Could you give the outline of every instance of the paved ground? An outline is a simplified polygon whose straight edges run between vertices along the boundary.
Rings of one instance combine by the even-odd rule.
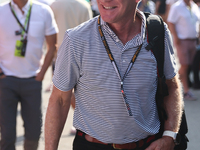
[[[196,101],[185,101],[185,109],[188,122],[189,132],[187,135],[188,135],[190,141],[188,145],[188,150],[199,150],[200,148],[200,129],[199,131],[200,123],[200,90],[196,90],[198,91],[193,91],[198,97],[199,99]],[[61,138],[58,150],[72,150],[72,144],[74,136],[70,136],[69,133],[70,129],[72,125],[73,111],[74,110],[70,109],[69,116]],[[45,88],[51,83],[51,73],[50,68],[47,73],[43,82],[43,102],[42,106],[43,110],[43,116],[45,116],[46,109],[48,104],[48,100],[50,95],[50,93],[45,92]],[[19,112],[17,119],[18,124],[17,125],[17,135],[16,150],[23,150],[23,130],[22,125],[23,125],[21,120],[20,113]],[[42,132],[39,148],[38,150],[44,150],[44,136]]]

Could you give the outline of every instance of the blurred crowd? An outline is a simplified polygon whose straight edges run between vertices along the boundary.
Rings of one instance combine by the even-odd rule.
[[[183,87],[183,93],[184,99],[189,100],[195,100],[198,98],[191,92],[190,88],[196,89],[200,89],[199,70],[200,66],[199,35],[200,4],[198,0],[192,1],[194,0],[142,0],[138,6],[138,8],[142,11],[160,15],[162,18],[168,25],[171,32],[174,45],[174,49],[176,53],[178,58],[178,62],[180,65],[179,72]]]

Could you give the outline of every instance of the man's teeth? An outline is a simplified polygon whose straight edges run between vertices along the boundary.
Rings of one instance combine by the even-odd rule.
[[[105,9],[113,9],[115,7],[108,7],[104,6]]]

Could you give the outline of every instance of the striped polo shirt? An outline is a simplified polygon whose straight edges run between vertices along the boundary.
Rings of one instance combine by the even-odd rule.
[[[137,9],[137,15],[142,19],[141,32],[124,45],[117,36],[101,18],[101,26],[107,42],[114,57],[121,76],[125,73],[130,61],[138,47],[143,44],[140,52],[132,68],[124,80],[124,90],[133,116],[129,115],[121,90],[121,82],[108,56],[100,36],[98,29],[98,17],[94,18],[82,24],[75,28],[66,31],[62,45],[58,51],[58,55],[53,80],[55,87],[62,91],[68,91],[74,88],[76,100],[76,107],[74,113],[74,123],[75,128],[80,130],[101,141],[107,143],[117,143],[119,144],[137,141],[151,135],[158,133],[160,124],[156,107],[155,97],[157,85],[157,68],[156,60],[151,51],[146,51],[145,46],[147,45],[146,30],[146,20],[144,14]],[[165,23],[165,54],[164,71],[167,79],[173,78],[177,72],[171,37],[166,25]]]

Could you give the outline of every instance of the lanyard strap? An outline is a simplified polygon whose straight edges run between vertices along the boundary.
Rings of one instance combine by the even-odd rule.
[[[11,6],[11,1],[9,4],[11,11],[13,15],[17,21],[20,26],[23,30],[21,35],[22,35],[23,37],[24,33],[28,33],[29,26],[30,20],[31,11],[32,7],[32,1],[30,1],[30,5],[28,13],[26,16],[26,18],[24,26],[23,26],[17,17],[15,12],[13,8]],[[25,28],[27,24],[27,29],[25,29]]]
[[[141,49],[142,45],[142,44],[140,45],[135,53],[132,58],[126,71],[122,79],[119,73],[119,70],[112,54],[106,40],[101,28],[100,23],[100,17],[99,15],[98,22],[98,27],[101,38],[102,41],[106,50],[110,60],[112,64],[113,64],[116,71],[121,81],[123,81],[125,78],[127,74],[128,74],[132,67]]]
[[[119,78],[121,82],[121,92],[123,96],[126,103],[127,108],[130,116],[132,116],[132,111],[131,113],[130,107],[125,94],[124,91],[123,82],[125,78],[131,69],[134,63],[135,62],[138,55],[141,49],[142,45],[142,44],[140,45],[135,53],[132,58],[129,64],[123,77],[122,79],[121,76],[115,60],[114,59],[114,58],[111,52],[107,42],[101,28],[100,21],[100,17],[99,15],[98,22],[98,28],[101,38],[102,41],[106,50],[110,60]]]

